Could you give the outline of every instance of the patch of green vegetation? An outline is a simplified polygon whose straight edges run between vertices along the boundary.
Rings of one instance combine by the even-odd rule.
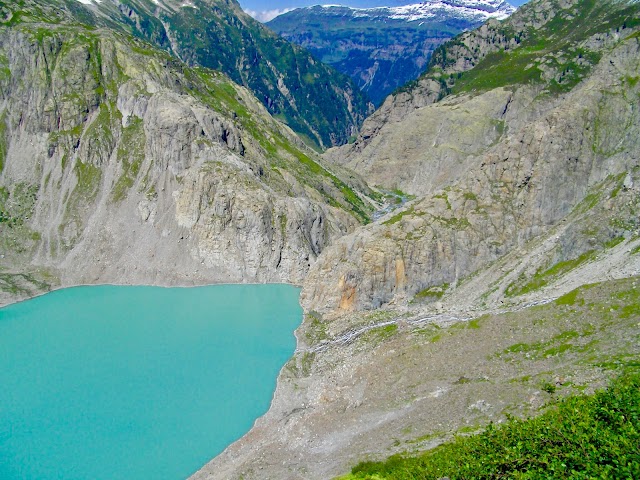
[[[469,191],[467,191],[463,193],[463,198],[466,200],[473,201],[477,202],[478,200],[477,196],[473,193]]]
[[[623,172],[615,177],[617,183],[613,189],[610,194],[610,198],[616,198],[618,194],[622,189],[623,188],[624,180],[626,176],[626,172]]]
[[[623,242],[625,239],[623,236],[619,236],[612,239],[604,243],[605,248],[609,249],[614,247]]]
[[[575,304],[579,294],[580,293],[580,289],[575,289],[560,297],[555,300],[555,305],[562,305],[571,306]]]
[[[23,295],[30,296],[38,292],[50,291],[51,285],[47,280],[47,278],[37,278],[40,277],[33,273],[14,273],[0,272],[0,291],[1,291],[15,295]]]
[[[593,66],[599,62],[601,57],[601,53],[579,48],[578,51],[571,54],[576,55],[570,60],[562,62],[556,61],[552,63],[556,70],[557,74],[555,78],[551,80],[548,87],[550,92],[555,94],[567,92],[571,90],[584,78],[589,74]]]
[[[603,369],[615,371],[619,371],[622,369],[633,368],[635,369],[640,368],[640,361],[637,354],[616,354],[607,356],[599,359],[593,364],[596,366]]]
[[[2,173],[6,161],[6,157],[8,150],[8,145],[6,133],[7,128],[6,127],[6,111],[3,111],[0,115],[0,173]]]
[[[314,345],[329,338],[327,330],[327,324],[322,319],[322,315],[314,311],[310,311],[306,316],[305,323],[305,338],[310,345]]]
[[[443,333],[441,328],[436,324],[432,324],[422,328],[414,331],[414,333],[419,335],[423,337],[427,337],[430,343],[435,343],[443,338]]]
[[[629,369],[606,389],[589,396],[580,395],[566,398],[552,405],[540,416],[524,420],[512,417],[504,424],[499,426],[491,424],[479,435],[461,436],[419,456],[394,455],[384,462],[362,462],[353,468],[350,475],[344,476],[342,480],[375,479],[404,480],[420,478],[460,478],[637,478],[640,474],[640,455],[637,447],[640,442],[640,376],[635,369]],[[550,385],[546,391],[553,393],[556,386]]]
[[[377,342],[383,341],[391,337],[397,333],[398,329],[398,325],[394,323],[392,324],[386,325],[374,328],[368,331],[360,337],[365,341],[368,342],[374,341]]]
[[[536,66],[536,61],[539,56],[539,52],[523,54],[517,51],[512,52],[500,51],[488,54],[483,60],[478,63],[474,69],[464,73],[451,90],[453,94],[475,91],[483,91],[514,84],[540,83],[542,71]]]
[[[391,190],[391,194],[397,197],[403,198],[408,200],[412,200],[416,198],[416,196],[402,191],[402,190],[398,188],[395,188]]]
[[[117,202],[124,198],[129,190],[134,184],[144,160],[145,136],[142,119],[134,116],[129,125],[123,129],[122,134],[117,151],[117,158],[122,164],[122,172],[115,184],[111,195],[112,201]]]
[[[629,304],[623,306],[619,314],[619,318],[624,319],[631,318],[635,317],[640,318],[640,304],[638,302]]]
[[[517,343],[508,347],[496,355],[499,357],[507,357],[511,358],[515,355],[519,354],[523,354],[528,358],[547,358],[563,354],[570,351],[575,352],[584,352],[594,347],[597,342],[596,340],[585,343],[578,341],[582,339],[594,334],[593,328],[588,326],[580,332],[573,330],[567,330],[556,335],[547,341],[543,341],[532,343]],[[572,344],[571,340],[579,340]]]
[[[287,215],[283,213],[279,216],[281,234],[283,239],[286,238]]]
[[[438,221],[444,225],[452,229],[459,230],[463,230],[471,227],[470,221],[466,218],[446,217],[435,216],[434,219]]]
[[[148,200],[152,200],[156,198],[157,196],[157,192],[155,186],[153,184],[149,186],[145,192],[145,195]],[[146,185],[146,182],[142,182],[145,183]]]
[[[440,285],[435,286],[431,286],[420,291],[414,295],[414,299],[419,300],[436,300],[442,298],[449,287],[449,283],[445,283]]]
[[[483,430],[483,427],[476,425],[467,425],[458,429],[456,433],[460,435],[468,435],[470,434],[477,433],[482,430]]]
[[[30,229],[28,225],[30,219],[34,213],[38,196],[39,186],[22,182],[12,185],[8,188],[0,187],[0,251],[18,253],[26,252],[40,240],[40,234]]]
[[[289,360],[285,366],[286,369],[292,374],[297,377],[305,377],[310,375],[313,364],[315,357],[315,352],[304,352],[295,354],[294,357]]]
[[[77,196],[84,200],[92,200],[96,197],[102,174],[101,169],[92,164],[79,161],[75,165],[74,169],[77,179],[77,184],[73,192],[73,196]]]
[[[552,347],[548,349],[543,352],[543,357],[550,357],[563,354],[564,353],[574,348],[574,345],[567,343],[565,343],[560,345]]]
[[[471,383],[471,379],[468,378],[464,376],[460,376],[455,382],[452,383],[455,385],[462,385],[466,384]]]
[[[481,327],[481,323],[483,319],[483,317],[479,317],[479,318],[474,319],[467,322],[467,328],[474,329],[478,329]]]
[[[115,104],[105,102],[100,104],[97,117],[86,127],[82,141],[89,144],[89,151],[98,155],[102,154],[109,155],[115,145],[114,132],[121,126],[121,114]]]
[[[306,377],[310,374],[313,363],[315,359],[315,353],[311,352],[305,352],[302,356],[300,361],[301,365],[301,369],[302,375]]]
[[[544,391],[552,395],[556,392],[557,388],[558,387],[554,384],[550,382],[546,381],[545,383],[544,381],[540,388]]]
[[[403,217],[407,215],[411,215],[415,213],[414,208],[412,205],[411,207],[396,214],[389,219],[383,222],[384,225],[391,225],[399,222]]]
[[[559,262],[547,269],[543,271],[538,270],[528,282],[520,286],[515,282],[509,285],[505,291],[506,297],[520,296],[540,289],[552,282],[555,279],[567,273],[593,258],[596,253],[593,249],[586,252],[574,259]]]
[[[501,354],[524,353],[534,349],[534,346],[530,344],[522,343],[518,343],[513,345],[512,345],[501,352]]]
[[[532,378],[531,375],[524,375],[524,376],[510,380],[510,383],[528,383],[531,379]]]
[[[587,194],[581,202],[575,207],[575,211],[582,213],[584,213],[592,209],[600,203],[602,195],[602,191],[598,191]]]
[[[38,186],[22,182],[14,185],[9,189],[0,186],[0,224],[4,224],[10,228],[20,227],[24,225],[25,221],[33,214],[35,204],[37,200]]]

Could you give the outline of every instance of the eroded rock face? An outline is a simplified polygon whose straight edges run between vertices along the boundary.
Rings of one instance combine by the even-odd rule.
[[[423,289],[444,284],[454,284],[483,266],[544,232],[564,218],[604,180],[639,168],[638,86],[624,78],[637,78],[640,72],[640,45],[637,38],[630,37],[605,54],[589,79],[564,96],[547,96],[532,86],[493,90],[475,97],[457,96],[417,110],[397,124],[386,124],[360,155],[352,157],[348,163],[374,182],[423,196],[409,205],[406,210],[342,238],[326,251],[307,276],[301,299],[306,310],[345,312],[375,308],[390,302],[404,302]],[[578,255],[586,248],[584,242],[576,242],[575,248],[565,251],[565,259]],[[601,227],[614,235],[612,225]]]
[[[389,188],[396,188],[413,195],[422,196],[449,185],[465,177],[470,169],[477,165],[478,157],[502,139],[511,116],[518,119],[518,113],[507,112],[513,106],[514,94],[508,90],[498,89],[476,97],[450,98],[434,104],[427,108],[412,109],[403,113],[404,121],[385,123],[360,154],[351,157],[345,165],[355,171],[364,172],[371,183]]]
[[[40,38],[27,27],[0,30],[0,48],[3,70],[0,77],[2,152],[0,177],[2,221],[1,264],[10,271],[33,270],[62,285],[94,282],[180,284],[215,282],[301,282],[318,255],[331,241],[353,229],[358,222],[350,213],[328,205],[328,198],[336,205],[346,203],[341,193],[347,186],[317,163],[317,159],[289,130],[271,118],[266,111],[248,92],[217,73],[185,69],[138,43],[106,34],[97,36],[87,31],[46,28]],[[235,113],[239,108],[246,112],[242,118]]]

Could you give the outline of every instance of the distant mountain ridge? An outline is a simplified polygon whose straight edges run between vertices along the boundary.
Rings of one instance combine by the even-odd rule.
[[[332,11],[337,9],[352,10],[354,18],[362,16],[383,19],[388,18],[410,22],[425,20],[441,19],[446,21],[451,17],[461,18],[465,17],[475,21],[485,21],[492,17],[501,20],[506,18],[517,9],[507,2],[500,0],[429,0],[424,2],[393,7],[388,6],[367,8],[359,8],[336,5],[321,5],[307,8],[328,10]]]
[[[375,104],[379,105],[389,93],[418,77],[424,70],[434,49],[445,41],[461,32],[478,26],[491,18],[500,20],[506,18],[517,9],[502,0],[434,0],[421,3],[395,7],[358,8],[336,5],[315,6],[297,9],[279,16],[267,23],[267,26],[288,40],[305,48],[322,61],[331,65],[341,72],[350,76]]]

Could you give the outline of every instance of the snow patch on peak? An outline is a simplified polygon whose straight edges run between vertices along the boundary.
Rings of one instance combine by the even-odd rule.
[[[467,17],[484,17],[484,21],[490,18],[502,19],[506,18],[517,9],[504,1],[484,0],[432,0],[422,3],[389,8],[391,18],[413,21],[432,18],[443,15],[447,15]]]
[[[408,22],[441,18],[463,18],[471,21],[482,22],[492,18],[500,20],[505,19],[517,9],[504,0],[427,0],[426,2],[394,7],[354,8],[341,5],[323,5],[319,8],[329,9],[339,9],[349,10],[354,17],[379,17],[384,16],[397,20],[404,20]]]

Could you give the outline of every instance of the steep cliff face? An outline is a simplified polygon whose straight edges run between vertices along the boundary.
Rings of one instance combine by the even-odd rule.
[[[427,296],[432,288],[441,292],[534,238],[542,236],[561,221],[579,222],[569,229],[572,239],[561,237],[552,258],[546,258],[547,268],[558,262],[572,260],[589,251],[602,249],[613,238],[633,236],[637,228],[636,209],[627,209],[602,188],[618,189],[628,172],[631,179],[639,164],[638,79],[640,75],[637,4],[615,3],[607,15],[620,21],[618,25],[603,21],[599,31],[575,10],[585,8],[584,2],[568,2],[553,9],[555,17],[525,28],[529,39],[547,38],[546,46],[534,52],[515,49],[490,58],[491,66],[481,63],[446,86],[455,93],[436,103],[392,114],[403,120],[383,123],[358,154],[351,151],[346,164],[364,174],[372,183],[400,189],[420,197],[401,212],[344,238],[328,250],[308,274],[301,300],[308,310],[340,312],[376,308],[390,302],[407,302],[422,292]],[[602,212],[602,225],[579,229],[595,217],[575,214],[588,199],[606,200],[615,213],[608,220]],[[535,72],[513,73],[519,77],[503,87],[509,80],[499,76],[524,57]],[[524,8],[519,17],[537,17],[539,11],[552,11],[548,1]],[[557,29],[550,38],[545,32],[554,21]],[[558,66],[571,63],[573,67],[558,71]]]
[[[195,0],[188,2],[169,0],[94,1],[60,0],[26,0],[0,4],[0,12],[9,23],[17,18],[30,18],[50,23],[81,23],[98,27],[105,27],[139,37],[172,54],[192,67],[197,65],[222,71],[236,83],[246,86],[267,109],[272,114],[284,121],[294,130],[305,137],[309,143],[322,147],[344,144],[356,131],[372,107],[351,80],[329,67],[313,59],[309,53],[283,39],[243,12],[236,0]]]
[[[479,1],[448,1],[432,1],[395,7],[361,8],[333,5],[299,8],[283,14],[268,22],[267,26],[287,39],[307,49],[322,61],[333,66],[339,71],[350,76],[375,104],[379,105],[391,92],[420,76],[424,71],[434,50],[445,41],[459,33],[476,27],[491,18],[502,19],[514,12],[515,8],[501,0]]]
[[[46,289],[52,285],[102,282],[129,283],[188,284],[219,281],[242,282],[301,282],[318,255],[332,241],[366,219],[370,207],[354,189],[367,189],[354,178],[326,169],[317,158],[291,131],[273,119],[249,92],[218,72],[189,67],[133,38],[85,27],[24,22],[13,16],[11,27],[0,27],[0,136],[0,257],[3,289],[15,298]]]

